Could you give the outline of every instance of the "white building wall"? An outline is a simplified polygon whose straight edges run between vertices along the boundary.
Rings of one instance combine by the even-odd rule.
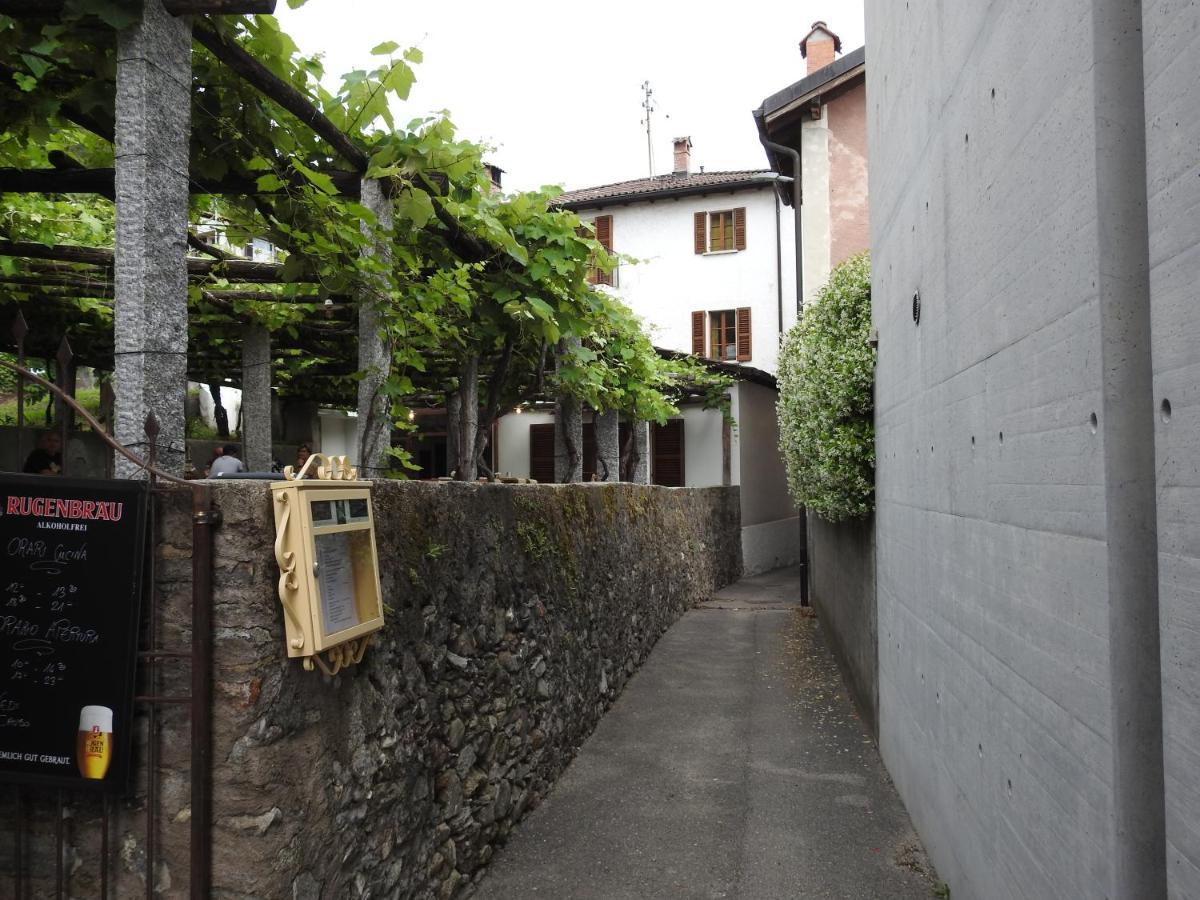
[[[519,414],[511,413],[500,418],[497,423],[498,472],[518,477],[530,477],[530,436],[529,427],[534,424],[549,424],[555,420],[551,413],[524,412]]]
[[[639,259],[639,264],[623,264],[618,272],[616,294],[647,322],[655,345],[691,353],[691,312],[752,308],[752,358],[747,364],[774,373],[777,367],[779,335],[780,279],[776,274],[782,270],[782,301],[786,328],[795,318],[793,214],[789,208],[780,206],[777,235],[776,198],[772,181],[764,180],[762,186],[738,191],[665,199],[579,210],[579,217],[587,222],[602,214],[613,216],[613,250]],[[732,209],[746,207],[747,250],[698,255],[694,253],[693,230],[694,213]]]
[[[685,407],[681,411],[684,422],[684,465],[685,487],[721,486],[723,482],[723,466],[722,416],[718,410],[706,410],[699,407]],[[732,484],[738,484],[736,473],[731,472]]]
[[[804,271],[804,293],[805,305],[813,302],[818,292],[828,279],[831,268],[831,248],[832,242],[830,188],[830,152],[829,105],[822,104],[820,119],[805,121],[802,126],[801,144],[802,148],[803,196],[802,224]],[[795,323],[795,312],[793,308],[791,322]]]
[[[357,416],[346,414],[336,410],[320,410],[318,414],[320,426],[319,446],[313,448],[327,456],[343,455],[348,457],[353,465],[358,465],[357,430]]]

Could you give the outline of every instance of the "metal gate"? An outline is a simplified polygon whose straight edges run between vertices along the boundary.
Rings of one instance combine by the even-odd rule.
[[[69,474],[68,437],[72,418],[79,417],[112,449],[143,469],[150,483],[147,562],[135,705],[137,720],[142,723],[135,747],[130,793],[122,798],[26,785],[5,785],[0,788],[0,828],[12,828],[10,852],[0,851],[0,895],[23,900],[46,897],[91,896],[102,898],[133,895],[132,883],[149,898],[164,892],[180,895],[179,873],[170,876],[163,867],[165,842],[174,851],[187,842],[187,884],[191,898],[207,898],[211,882],[212,533],[218,519],[207,484],[186,481],[157,469],[155,450],[159,428],[152,413],[145,422],[150,458],[143,459],[123,446],[73,397],[74,361],[67,336],[62,336],[55,359],[56,384],[28,369],[26,358],[28,326],[18,310],[12,328],[17,363],[0,357],[0,364],[16,373],[17,459],[22,460],[28,384],[45,387],[58,412],[53,424],[61,436],[63,475]],[[180,514],[190,514],[190,603],[181,620],[164,627],[167,602],[161,589],[165,527],[179,525]],[[186,769],[187,814],[166,818],[163,807],[163,768],[164,730],[173,739],[172,793],[180,796],[181,769]],[[174,730],[181,721],[187,722],[187,741],[183,745]],[[176,865],[183,852],[169,854]],[[186,826],[186,841],[178,839]],[[186,767],[179,761],[190,754]]]

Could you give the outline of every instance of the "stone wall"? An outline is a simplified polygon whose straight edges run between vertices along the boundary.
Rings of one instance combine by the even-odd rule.
[[[217,500],[227,517],[217,540],[217,697],[215,887],[221,896],[358,896],[453,896],[476,876],[519,819],[539,802],[660,635],[682,612],[739,574],[738,492],[727,489],[680,490],[619,486],[490,486],[385,482],[377,484],[374,495],[388,625],[360,667],[330,680],[284,660],[267,489],[255,484],[222,486]]]
[[[214,896],[222,898],[462,897],[519,819],[538,804],[665,629],[684,611],[741,573],[739,503],[737,488],[674,489],[628,485],[511,486],[377,482],[374,496],[387,623],[360,665],[330,679],[285,659],[272,544],[275,528],[266,484],[211,482],[225,522],[215,531]],[[156,881],[164,897],[187,895],[188,731],[186,713],[168,710],[160,716],[162,767]],[[165,504],[160,522],[158,568],[163,644],[187,643],[190,528],[186,495]],[[139,774],[135,796],[118,808],[113,833],[116,896],[130,896],[145,890],[145,774]],[[97,805],[69,803],[67,888],[73,896],[96,895]],[[42,886],[53,873],[48,812],[42,811],[26,842]],[[186,693],[186,666],[161,674],[156,687],[164,695]],[[146,722],[141,720],[137,741],[140,773],[144,773]],[[13,845],[0,824],[0,854]]]

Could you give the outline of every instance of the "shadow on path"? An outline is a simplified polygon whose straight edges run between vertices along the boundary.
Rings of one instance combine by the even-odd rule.
[[[683,618],[666,633],[541,807],[530,815],[495,859],[475,895],[490,900],[684,898],[770,900],[777,898],[931,898],[935,881],[908,817],[873,744],[853,708],[816,620],[799,608],[796,572],[784,570],[738,582]]]

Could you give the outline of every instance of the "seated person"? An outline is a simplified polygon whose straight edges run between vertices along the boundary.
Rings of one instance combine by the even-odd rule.
[[[246,466],[238,456],[240,449],[236,444],[226,444],[222,449],[222,453],[212,462],[209,472],[209,477],[216,477],[229,474],[233,474],[247,471]]]
[[[58,431],[50,430],[41,433],[37,445],[30,453],[26,459],[22,471],[26,473],[48,475],[60,475],[62,471],[62,447],[61,436]]]

